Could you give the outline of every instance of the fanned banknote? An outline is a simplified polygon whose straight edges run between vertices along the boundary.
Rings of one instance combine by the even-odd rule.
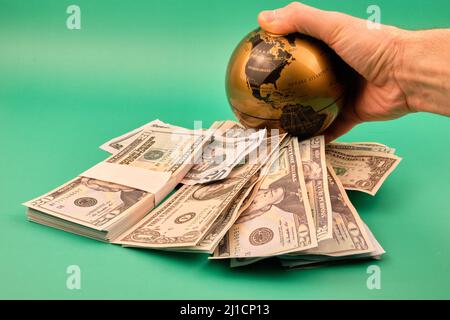
[[[401,157],[385,152],[380,152],[361,150],[351,150],[347,149],[327,149],[326,152],[327,161],[332,165],[339,179],[347,190],[354,190],[364,192],[371,195],[375,195],[383,183],[401,161]]]
[[[301,159],[297,138],[290,138],[289,143],[279,151],[278,161],[273,162],[270,172],[264,179],[257,194],[252,203],[240,216],[236,222],[230,229],[215,251],[213,258],[263,257],[276,255],[294,251],[306,250],[317,246],[317,241],[314,223],[312,217],[303,176]]]
[[[255,181],[256,176],[253,176],[243,188],[230,207],[225,210],[214,223],[203,239],[195,246],[187,249],[187,251],[195,251],[202,252],[213,253],[220,241],[225,235],[237,219],[241,213],[241,207],[243,203],[246,199],[254,186],[255,186],[256,180]]]
[[[306,187],[313,217],[316,229],[317,238],[319,242],[328,239],[332,238],[332,213],[330,197],[328,185],[326,160],[325,155],[325,141],[324,136],[319,136],[300,142],[300,151]]]
[[[364,223],[361,219],[356,210],[350,201],[341,183],[337,178],[331,166],[328,166],[328,181],[333,217],[333,238],[321,242],[318,247],[312,249],[302,253],[317,255],[337,256],[361,254],[371,252],[374,248],[365,227]]]
[[[325,240],[319,243],[317,247],[304,251],[291,253],[279,256],[282,261],[288,260],[290,262],[283,262],[283,266],[291,266],[310,265],[320,261],[322,262],[331,260],[338,257],[351,256],[360,258],[369,256],[375,252],[380,255],[378,244],[371,233],[367,232],[367,227],[361,219],[346,194],[342,185],[334,173],[332,167],[329,166],[327,177],[332,206],[333,218],[333,238]],[[235,260],[230,264],[235,267],[244,266],[260,260]]]

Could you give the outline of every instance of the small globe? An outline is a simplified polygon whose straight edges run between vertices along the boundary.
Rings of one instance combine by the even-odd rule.
[[[343,76],[346,66],[340,58],[328,47],[322,42],[313,38],[297,33],[284,36],[272,35],[258,28],[249,34],[239,43],[230,60],[227,71],[226,80],[226,89],[228,100],[238,120],[245,126],[249,128],[260,128],[277,129],[305,139],[323,132],[335,119],[344,103],[346,93]]]

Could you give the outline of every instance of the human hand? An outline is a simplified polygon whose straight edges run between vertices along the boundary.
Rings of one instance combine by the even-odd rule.
[[[406,31],[392,26],[381,25],[379,29],[368,29],[367,21],[341,13],[320,10],[300,3],[295,2],[283,8],[271,11],[264,11],[259,14],[258,21],[261,27],[267,31],[276,34],[302,33],[324,41],[331,48],[350,66],[358,73],[360,86],[357,91],[357,95],[341,112],[337,119],[325,133],[327,141],[331,141],[351,130],[355,125],[368,121],[378,121],[395,119],[412,112],[426,111],[450,115],[450,105],[448,101],[450,90],[449,84],[434,83],[432,79],[424,78],[418,80],[419,76],[416,72],[436,70],[429,65],[411,66],[417,64],[418,54],[429,39],[442,37],[449,42],[450,34],[447,30],[424,35],[419,32]],[[438,51],[438,60],[447,61],[444,65],[448,65],[449,47]],[[433,101],[423,101],[424,96],[429,99],[434,92],[432,86],[441,93],[442,97],[437,96]],[[444,103],[447,108],[438,110],[435,105],[438,101]],[[448,78],[448,74],[442,74],[442,83]],[[414,49],[409,50],[411,42],[417,44]]]

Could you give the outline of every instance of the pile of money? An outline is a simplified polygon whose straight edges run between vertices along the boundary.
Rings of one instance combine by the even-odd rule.
[[[202,253],[208,253],[210,259],[229,259],[232,267],[244,266],[268,258],[277,258],[283,267],[298,268],[328,264],[344,260],[378,258],[385,252],[349,200],[346,190],[354,190],[374,195],[401,160],[390,147],[377,143],[326,143],[323,135],[302,141],[294,137],[264,130],[247,130],[237,123],[230,121],[215,122],[209,129],[188,130],[156,120],[103,144],[100,148],[110,153],[110,157],[54,190],[25,203],[28,208],[28,220],[84,236],[128,247]]]

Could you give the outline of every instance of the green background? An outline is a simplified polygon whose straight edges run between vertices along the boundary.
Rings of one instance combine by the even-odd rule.
[[[330,298],[450,298],[449,134],[449,119],[427,114],[416,114],[391,122],[363,124],[344,137],[342,141],[378,141],[395,147],[404,160],[375,197],[352,193],[352,201],[387,252],[381,262],[367,262],[301,271],[283,271],[272,262],[233,271],[226,262],[209,262],[204,255],[176,254],[123,248],[98,242],[28,222],[22,202],[46,192],[70,179],[108,156],[97,147],[106,140],[157,118],[177,125],[192,127],[194,120],[203,120],[206,127],[217,119],[235,119],[227,104],[224,88],[224,75],[228,59],[234,47],[245,34],[257,25],[256,17],[259,10],[283,6],[288,1],[167,1],[14,1],[0,0],[0,136],[2,140],[0,164],[0,298],[122,298],[145,299],[255,298],[278,299]],[[382,22],[412,29],[439,27],[450,27],[450,4],[449,0],[369,1],[323,1],[306,1],[323,9],[337,10],[365,18],[367,5],[378,4],[382,11]],[[66,29],[66,7],[75,3],[81,7],[82,30]],[[82,290],[66,290],[66,268],[70,265],[81,266]],[[367,269],[372,263],[381,267],[382,290],[371,290],[366,288]]]

